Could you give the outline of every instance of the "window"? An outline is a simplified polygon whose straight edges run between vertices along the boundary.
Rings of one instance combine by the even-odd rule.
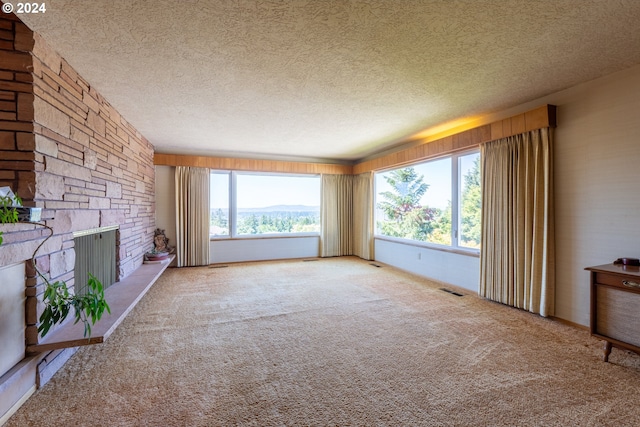
[[[474,249],[480,249],[480,197],[479,152],[473,152],[450,156],[379,173],[375,177],[376,193],[375,197],[376,225],[376,234],[378,235],[442,245]]]
[[[239,172],[220,172],[216,171],[211,173],[211,237],[242,237],[256,235],[302,234],[307,233],[317,234],[320,230],[320,177],[316,175],[263,174]]]
[[[229,200],[230,172],[212,172],[210,176],[210,236],[230,236],[230,231],[229,226],[230,222],[229,211]]]
[[[480,157],[479,153],[473,153],[459,157],[460,194],[459,199],[459,238],[458,245],[469,248],[480,249],[481,229],[481,194],[480,171]]]

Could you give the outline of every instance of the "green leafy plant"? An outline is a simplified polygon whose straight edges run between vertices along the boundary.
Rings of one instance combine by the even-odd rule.
[[[43,245],[53,234],[53,228],[43,223],[28,221],[19,221],[18,213],[13,204],[21,205],[23,201],[17,196],[0,196],[0,224],[21,222],[41,226],[49,230],[50,234],[44,241],[40,243],[33,253],[31,260],[36,272],[46,285],[43,296],[45,307],[40,317],[40,323],[37,329],[43,338],[55,324],[62,323],[68,316],[73,308],[75,319],[74,325],[80,321],[84,322],[84,336],[90,338],[91,334],[91,327],[101,318],[104,311],[111,312],[104,296],[104,288],[101,282],[94,276],[90,274],[87,286],[87,294],[79,296],[71,293],[65,281],[57,281],[52,283],[38,270],[35,260],[36,254]],[[0,230],[0,246],[3,242],[3,232]]]
[[[0,223],[4,224],[7,223],[18,223],[18,212],[13,206],[14,202],[17,204],[21,204],[21,200],[18,196],[13,197],[7,196],[0,196]],[[3,233],[4,232],[0,231],[0,246],[3,242]]]
[[[33,224],[43,226],[49,230],[50,234],[35,250],[31,260],[35,270],[44,282],[46,286],[43,295],[43,300],[45,307],[39,319],[38,331],[43,338],[53,325],[63,322],[74,308],[75,323],[82,321],[84,325],[84,337],[91,338],[91,327],[101,318],[104,311],[111,312],[104,295],[104,288],[101,282],[94,276],[90,274],[87,284],[87,292],[83,295],[71,294],[65,281],[57,281],[52,283],[38,270],[35,260],[36,254],[40,248],[53,234],[53,229],[45,223],[27,222]]]
[[[57,281],[53,283],[47,283],[43,297],[45,308],[40,317],[40,322],[38,330],[44,337],[52,326],[63,321],[69,314],[71,308],[73,308],[75,313],[75,320],[74,324],[80,321],[84,322],[84,337],[91,336],[91,325],[96,323],[101,317],[105,310],[110,314],[110,309],[104,297],[104,291],[103,286],[99,280],[94,276],[90,274],[87,287],[87,294],[79,296],[70,293],[66,283],[62,281]]]

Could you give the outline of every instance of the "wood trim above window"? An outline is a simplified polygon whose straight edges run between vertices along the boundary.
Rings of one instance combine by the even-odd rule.
[[[436,140],[424,143],[352,165],[321,163],[311,163],[287,161],[183,155],[155,153],[154,158],[154,165],[202,167],[212,169],[244,171],[291,173],[298,174],[357,174],[396,167],[478,146],[482,143],[537,129],[556,126],[556,107],[552,105],[544,105],[535,109],[501,120],[474,128]]]
[[[350,165],[319,163],[312,163],[270,160],[214,157],[154,153],[154,165],[177,166],[185,166],[200,167],[212,169],[243,171],[270,172],[302,174],[352,174],[352,166]]]
[[[482,143],[518,134],[537,129],[556,126],[556,107],[552,105],[544,105],[533,110],[495,122],[474,128],[433,141],[428,142],[356,164],[353,168],[353,173],[357,174],[400,166],[418,161],[475,147]]]

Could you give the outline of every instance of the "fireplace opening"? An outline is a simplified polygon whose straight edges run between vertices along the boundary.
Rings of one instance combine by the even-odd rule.
[[[117,248],[118,226],[88,230],[74,233],[74,240],[76,256],[74,273],[75,279],[75,291],[76,295],[87,295],[87,284],[90,273],[102,283],[104,290],[117,281],[117,262],[116,258]]]

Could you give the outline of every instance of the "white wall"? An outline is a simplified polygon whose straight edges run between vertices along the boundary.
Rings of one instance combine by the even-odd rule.
[[[319,256],[319,237],[314,236],[312,237],[263,238],[224,239],[211,241],[210,262],[216,263],[255,261],[298,258],[310,258]]]
[[[155,166],[155,170],[156,208],[156,227],[165,230],[165,235],[169,240],[169,246],[175,246],[176,242],[176,226],[175,191],[175,167],[165,166]]]
[[[3,280],[0,284],[0,349],[0,377],[24,358],[25,352],[25,263],[18,263],[0,268],[0,276]]]
[[[640,65],[627,70],[606,76],[486,117],[484,124],[521,113],[544,104],[557,105],[557,128],[555,132],[555,166],[556,272],[556,317],[587,326],[590,308],[589,276],[584,267],[609,263],[619,257],[640,257]],[[477,290],[478,276],[472,277],[473,267],[456,254],[427,254],[427,262],[417,260],[416,248],[408,245],[376,241],[376,259],[400,268],[467,288],[472,284]]]
[[[479,274],[479,256],[470,254],[464,254],[428,248],[381,239],[375,239],[375,259],[380,262],[429,278],[458,286],[474,292],[478,292]]]
[[[589,276],[584,267],[609,263],[622,256],[640,258],[640,196],[638,192],[640,181],[640,66],[631,68],[544,98],[558,107],[558,124],[555,141],[556,263],[556,316],[586,326],[589,321]]]

